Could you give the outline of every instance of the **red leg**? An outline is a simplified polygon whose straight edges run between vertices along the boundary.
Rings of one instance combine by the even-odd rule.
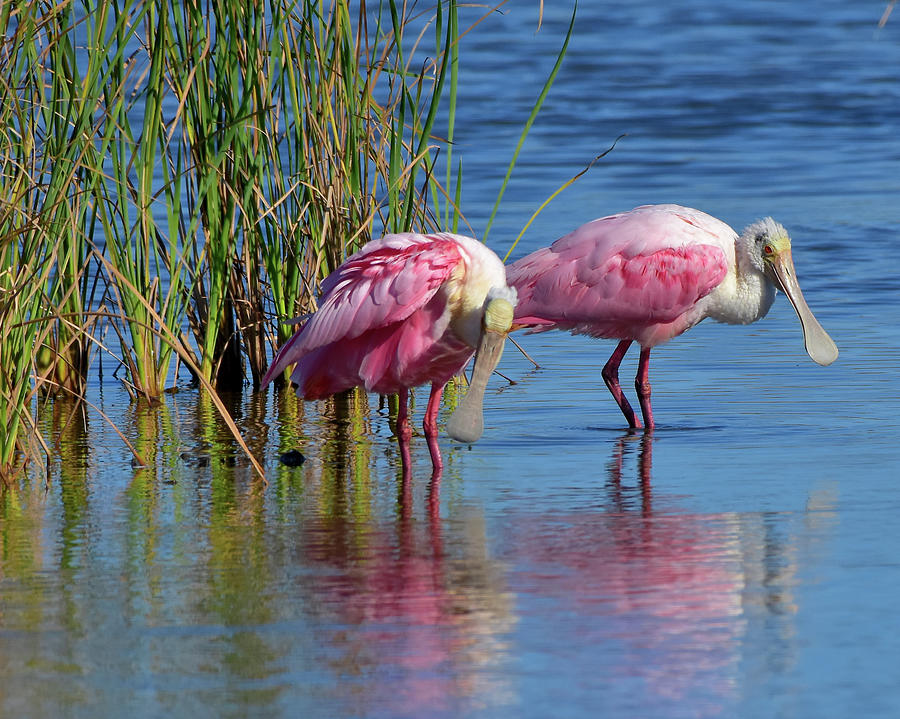
[[[623,392],[619,383],[618,371],[620,364],[626,353],[632,341],[628,340],[621,340],[601,372],[603,378],[607,386],[628,422],[630,428],[635,429],[641,428],[641,423],[634,412]]]
[[[650,430],[654,428],[654,423],[651,404],[651,387],[648,376],[650,352],[651,348],[647,347],[641,349],[639,361],[638,370],[635,381],[635,387],[637,392],[646,429]]]
[[[438,440],[438,432],[437,419],[441,397],[445,385],[433,383],[427,405],[423,425],[424,432],[428,444],[433,466],[433,476],[440,476],[443,466]]]
[[[401,457],[401,462],[404,470],[408,471],[411,466],[410,445],[412,434],[408,416],[408,389],[402,389],[398,394],[398,410],[396,434],[397,434]]]

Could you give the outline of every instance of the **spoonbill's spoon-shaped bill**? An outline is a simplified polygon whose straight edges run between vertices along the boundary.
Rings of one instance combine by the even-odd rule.
[[[805,300],[797,280],[792,258],[792,253],[789,244],[778,252],[771,246],[770,267],[776,287],[785,294],[795,310],[800,322],[803,333],[805,348],[811,359],[820,365],[825,366],[832,364],[838,357],[839,351],[836,345],[812,313]]]

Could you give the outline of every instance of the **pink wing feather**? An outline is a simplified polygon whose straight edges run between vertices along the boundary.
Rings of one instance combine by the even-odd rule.
[[[722,282],[728,270],[729,257],[725,247],[732,237],[721,237],[724,227],[733,237],[733,230],[716,220],[714,225],[705,221],[709,216],[686,215],[653,207],[604,218],[584,225],[547,248],[539,250],[511,265],[507,272],[509,283],[517,288],[519,297],[515,321],[541,330],[556,327],[607,337],[635,338],[651,328],[676,322]],[[674,325],[667,334],[672,337],[688,326]]]
[[[409,233],[388,236],[369,243],[349,258],[323,282],[319,308],[287,343],[280,348],[262,381],[263,388],[289,365],[294,364],[315,353],[311,361],[326,373],[328,363],[326,347],[340,341],[345,355],[368,351],[367,363],[377,364],[380,353],[390,353],[389,345],[396,347],[384,332],[379,332],[380,348],[367,341],[365,335],[402,322],[428,303],[462,258],[455,241],[440,235],[426,236]]]

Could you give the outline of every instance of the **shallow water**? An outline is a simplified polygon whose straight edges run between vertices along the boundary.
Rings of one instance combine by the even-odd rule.
[[[704,323],[655,352],[651,368],[658,428],[652,435],[629,435],[598,374],[614,345],[555,333],[516,337],[541,368],[509,346],[499,369],[515,383],[495,377],[486,402],[486,436],[470,449],[442,440],[447,469],[437,485],[422,437],[414,438],[412,482],[403,483],[386,407],[375,397],[306,404],[272,394],[232,399],[245,438],[266,461],[269,485],[257,481],[209,406],[185,388],[156,411],[133,406],[115,385],[104,384],[97,402],[152,464],[135,470],[120,439],[97,413],[72,419],[58,436],[47,486],[37,480],[0,497],[0,716],[404,716],[889,717],[900,707],[900,635],[895,606],[900,590],[900,439],[898,362],[900,278],[895,251],[899,226],[900,17],[877,31],[881,3],[753,3],[740,6],[696,0],[669,6],[603,2],[581,7],[567,61],[525,148],[488,243],[501,254],[540,202],[624,132],[629,136],[539,216],[514,253],[516,258],[592,218],[647,202],[677,202],[700,207],[737,227],[769,213],[793,233],[795,262],[808,302],[842,351],[834,366],[820,368],[805,356],[796,316],[781,296],[766,319],[746,328]],[[518,2],[465,37],[458,142],[465,174],[464,211],[480,236],[522,124],[562,41],[570,10],[550,6],[539,34],[533,4]],[[288,448],[304,452],[306,464],[290,469],[276,460]],[[415,415],[420,420],[426,394],[419,391]]]

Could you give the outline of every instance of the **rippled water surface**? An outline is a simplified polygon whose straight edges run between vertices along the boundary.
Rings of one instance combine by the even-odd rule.
[[[840,347],[840,360],[824,369],[806,357],[796,317],[782,296],[765,320],[745,328],[704,323],[655,352],[651,368],[658,428],[652,436],[629,435],[598,374],[614,345],[556,333],[516,337],[540,368],[509,347],[489,393],[484,440],[468,449],[441,439],[448,469],[435,485],[423,438],[414,438],[412,482],[402,483],[386,407],[374,396],[304,405],[272,393],[233,400],[248,443],[267,460],[268,486],[256,481],[211,408],[186,389],[155,411],[130,405],[115,385],[104,385],[98,404],[152,462],[152,470],[135,470],[120,439],[97,413],[66,423],[54,451],[49,484],[34,483],[0,496],[0,716],[598,717],[893,717],[900,706],[900,559],[900,360],[900,244],[900,16],[877,28],[883,2],[728,2],[696,0],[673,3],[582,3],[564,67],[523,150],[487,244],[502,254],[540,202],[625,132],[617,147],[541,213],[513,254],[517,257],[598,216],[649,202],[678,202],[706,210],[737,227],[769,213],[788,226],[806,299]],[[563,40],[571,10],[553,2],[536,34],[536,3],[515,1],[464,38],[457,149],[464,171],[463,210],[480,237],[519,133]],[[276,460],[286,449],[300,449],[308,461],[293,469]],[[426,394],[419,391],[415,419],[420,420]]]

